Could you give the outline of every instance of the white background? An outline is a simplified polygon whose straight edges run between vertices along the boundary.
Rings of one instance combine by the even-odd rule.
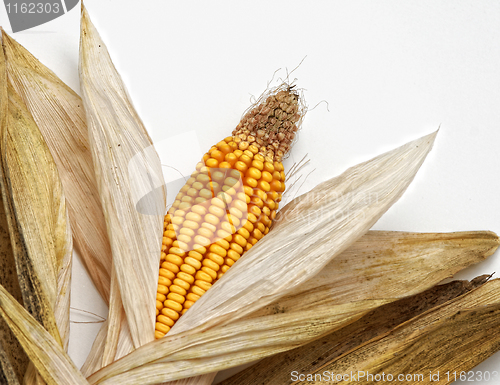
[[[306,57],[291,77],[304,94],[310,108],[325,100],[307,115],[289,164],[308,153],[311,161],[304,175],[312,171],[300,191],[305,192],[320,182],[336,175],[352,165],[440,128],[435,147],[407,192],[375,225],[375,229],[432,232],[475,230],[500,231],[500,4],[496,1],[289,1],[201,2],[86,0],[86,6],[128,88],[138,112],[155,141],[162,142],[161,153],[164,163],[170,162],[168,153],[181,152],[185,159],[198,158],[200,153],[230,133],[249,104],[251,95],[258,96],[277,70],[276,78],[286,76],[285,68],[293,69]],[[64,16],[43,25],[12,36],[79,93],[78,71],[79,11],[78,6]],[[106,308],[76,259],[72,289],[72,307],[106,316]],[[80,366],[83,362],[100,324],[74,324],[72,328],[70,354]],[[500,270],[500,256],[498,252],[484,262],[455,276],[461,280]],[[475,370],[500,370],[500,353],[478,366]],[[170,138],[185,131],[198,141],[200,147]],[[70,317],[75,321],[94,321],[98,318],[73,309]],[[0,21],[6,31],[11,31],[4,6],[0,6]],[[182,170],[186,163],[169,164]],[[194,160],[186,170],[194,169]]]

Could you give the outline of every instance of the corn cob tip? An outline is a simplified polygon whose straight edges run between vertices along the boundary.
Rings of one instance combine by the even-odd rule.
[[[269,91],[263,95],[251,109],[247,111],[238,125],[232,133],[235,141],[241,150],[245,150],[249,145],[255,145],[259,150],[259,154],[265,157],[268,157],[276,161],[281,162],[283,158],[290,150],[300,126],[301,120],[305,112],[305,108],[301,103],[299,94],[293,87],[285,83],[278,87]]]

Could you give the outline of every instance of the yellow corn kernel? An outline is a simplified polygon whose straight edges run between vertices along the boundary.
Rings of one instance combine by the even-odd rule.
[[[155,325],[155,329],[165,334],[170,330],[170,327],[169,327],[165,325],[160,322],[157,322]]]
[[[163,337],[183,314],[248,250],[268,232],[274,218],[285,187],[283,167],[278,159],[283,155],[283,151],[270,145],[262,147],[255,132],[254,134],[241,133],[233,137],[228,137],[211,148],[206,154],[177,196],[175,201],[164,219],[164,231],[161,250],[161,263],[158,282],[155,333],[156,338]]]

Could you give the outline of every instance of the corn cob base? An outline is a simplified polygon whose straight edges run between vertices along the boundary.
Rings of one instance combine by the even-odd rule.
[[[246,114],[232,135],[211,148],[206,154],[177,196],[175,201],[165,217],[156,306],[155,338],[162,338],[181,316],[248,250],[269,231],[285,187],[285,175],[281,159],[291,147],[300,118],[298,96],[288,88],[270,96]]]

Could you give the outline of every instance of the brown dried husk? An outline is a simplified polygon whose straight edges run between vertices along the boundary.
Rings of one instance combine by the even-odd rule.
[[[23,102],[7,80],[4,52],[2,48],[0,55],[0,111],[1,115],[0,140],[0,181],[2,197],[23,305],[28,311],[50,334],[56,343],[63,349],[67,348],[69,333],[69,312],[72,240],[65,200],[57,169],[39,130]],[[41,383],[33,366],[29,366],[24,379],[24,384]],[[2,313],[6,322],[10,325],[8,318],[12,316]],[[18,340],[19,335],[13,330]]]
[[[5,383],[11,385],[17,385],[23,379],[29,360],[24,351],[6,323],[0,318],[0,383]],[[6,214],[3,202],[3,198],[0,193],[0,284],[21,304],[23,303],[21,289],[19,285],[14,256],[10,239],[10,233]],[[5,72],[5,64],[3,52],[0,52],[0,74]],[[6,123],[7,115],[5,111],[1,111],[0,120],[0,128]],[[3,93],[7,90],[3,88]],[[5,94],[2,98],[6,98]]]
[[[41,63],[30,53],[3,31],[3,45],[6,57],[8,79],[23,100],[40,130],[57,166],[66,197],[73,235],[76,249],[95,286],[105,301],[109,302],[111,262],[111,250],[106,230],[106,226],[97,187],[90,149],[82,99],[51,71]]]
[[[359,320],[324,337],[298,348],[266,358],[219,383],[221,385],[292,384],[291,373],[314,373],[321,372],[324,366],[335,359],[373,339],[384,335],[399,325],[422,313],[453,299],[485,283],[491,277],[486,275],[478,277],[471,281],[453,281],[449,283],[435,286],[423,292],[377,308],[364,316]]]
[[[326,363],[321,369],[321,374],[325,371],[336,373],[364,372],[374,375],[385,373],[393,375],[395,379],[400,374],[424,374],[422,379],[416,378],[422,383],[449,384],[459,378],[461,372],[465,373],[500,349],[500,279],[495,279],[459,297],[426,312],[398,326],[387,334],[382,335],[344,355],[330,363]],[[342,384],[374,383],[376,382],[350,378]],[[308,380],[296,383],[303,385],[321,384],[325,382]],[[397,382],[401,384],[412,384],[416,382],[415,377],[410,381],[406,379]],[[440,374],[431,381],[429,374]],[[382,384],[394,382],[395,381],[375,381]],[[453,372],[459,373],[455,379]],[[328,383],[338,383],[336,380]]]
[[[226,325],[218,325],[212,328],[201,327],[171,337],[167,336],[134,352],[130,355],[102,370],[89,378],[90,383],[105,384],[117,381],[123,384],[141,383],[146,384],[186,377],[225,369],[297,347],[351,324],[378,307],[418,293],[431,287],[465,267],[483,260],[497,249],[499,242],[498,236],[490,232],[476,232],[441,234],[423,234],[392,232],[370,232],[347,250],[329,263],[318,275],[304,285],[302,289],[282,298],[271,305],[249,316]],[[110,372],[109,382],[104,376]],[[436,265],[442,266],[436,272]]]
[[[0,285],[0,314],[7,323],[16,336],[45,382],[50,385],[60,385],[64,384],[79,385],[89,384],[78,370],[73,362],[61,346],[16,300]]]

